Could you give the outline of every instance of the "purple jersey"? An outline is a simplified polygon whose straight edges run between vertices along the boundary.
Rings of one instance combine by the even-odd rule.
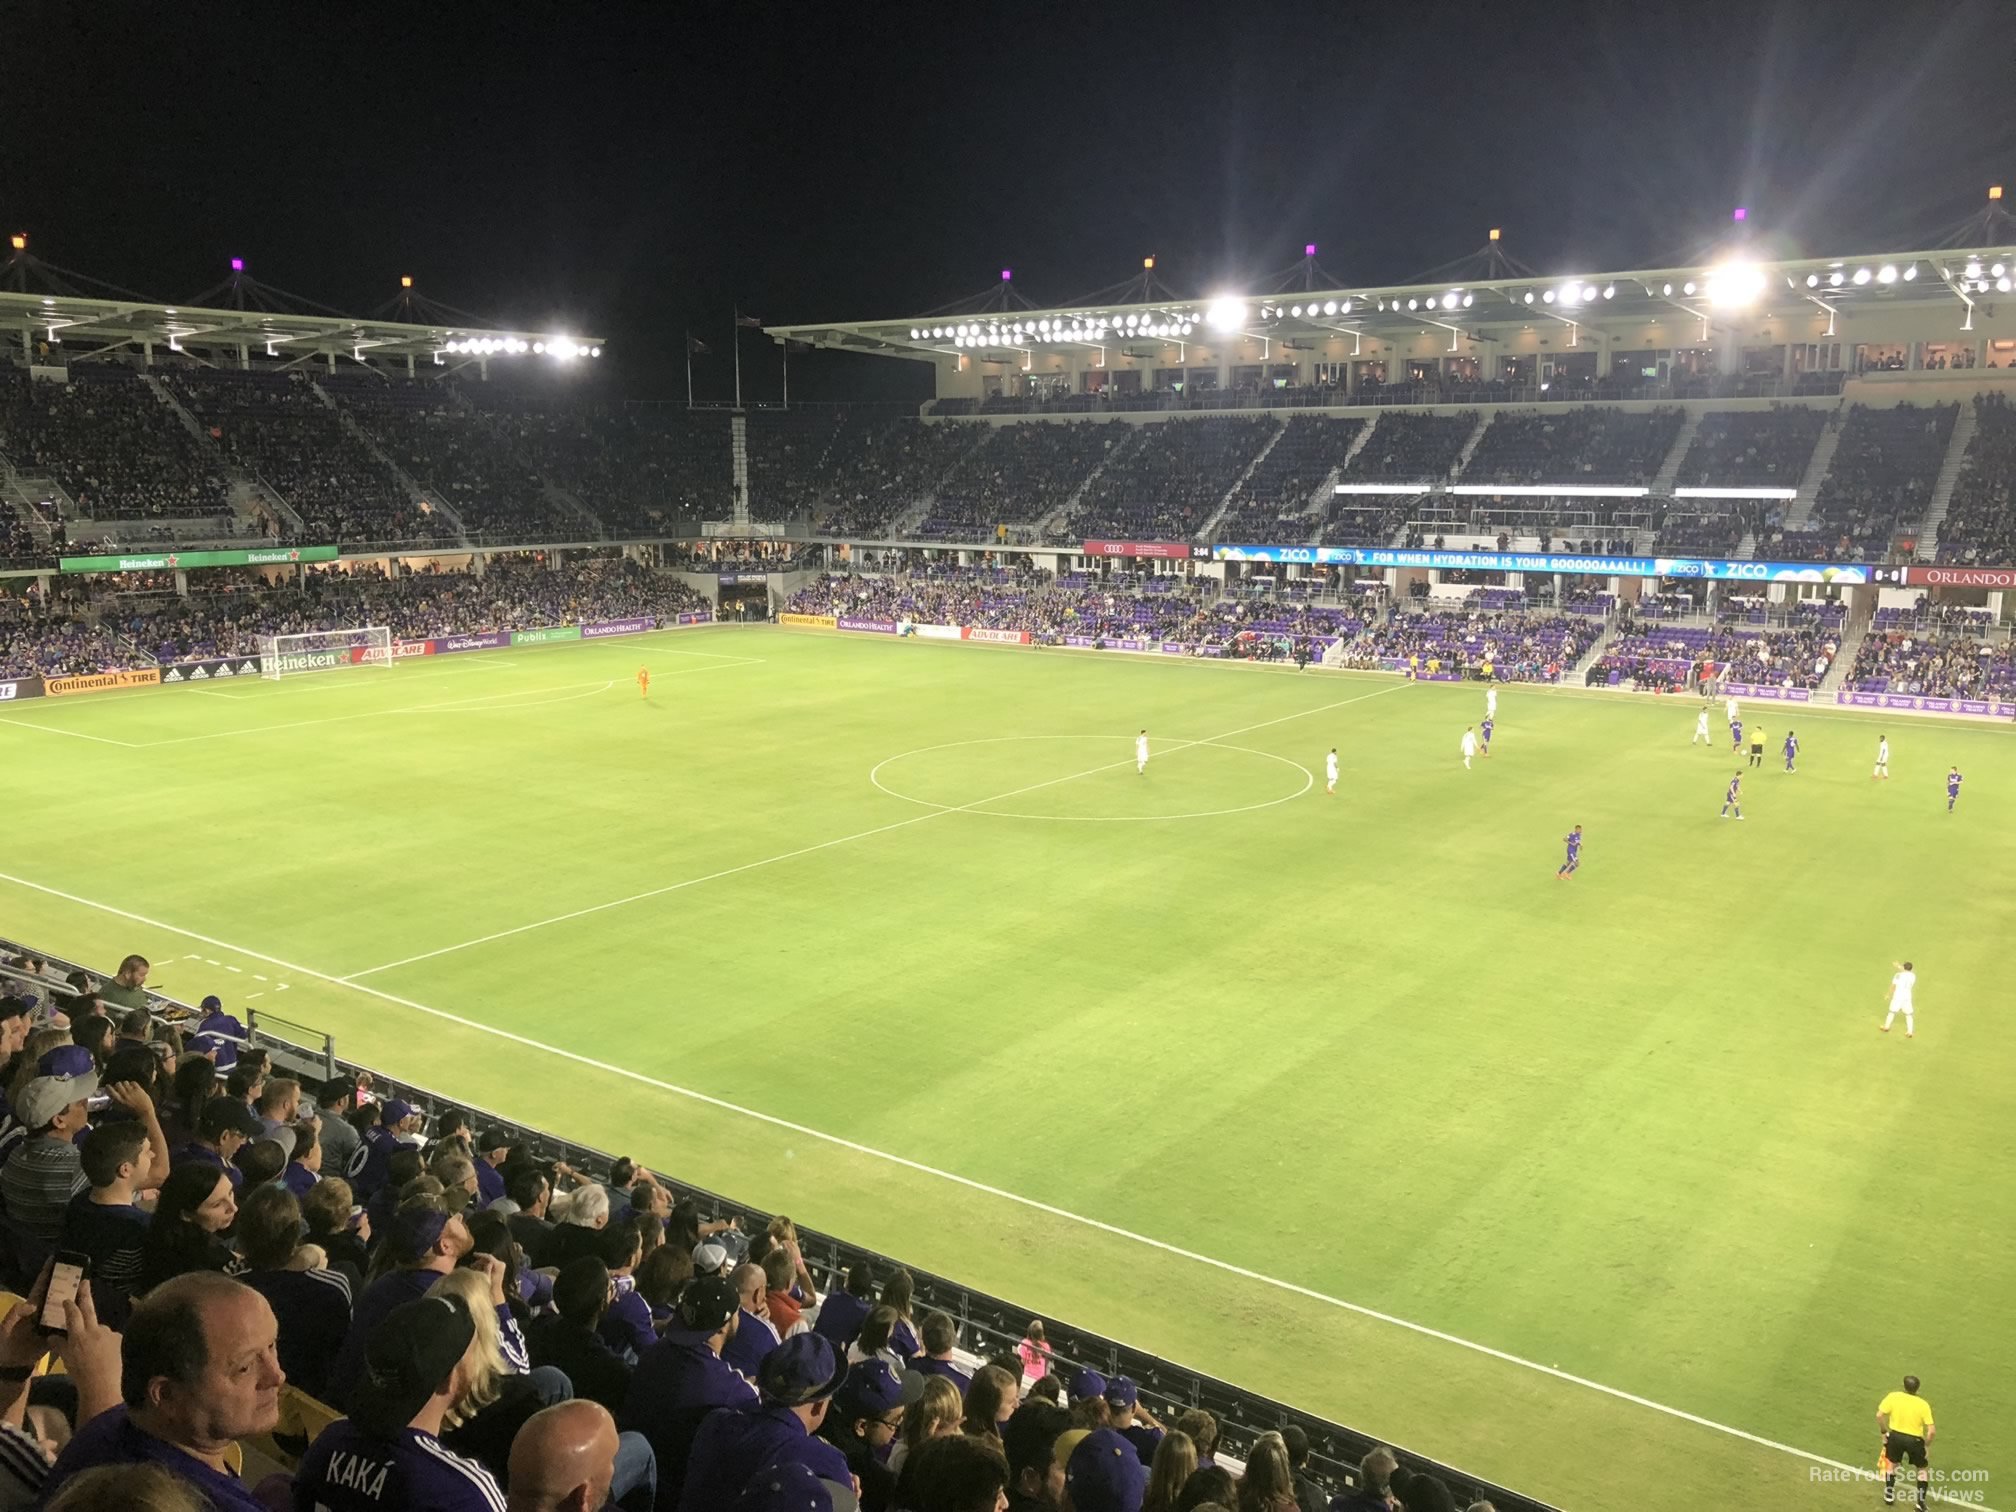
[[[1950,772],[1947,781],[1949,797],[1956,797],[1961,788],[1962,776],[1957,772]]]
[[[1732,778],[1725,796],[1725,801],[1732,803],[1738,801],[1740,789],[1740,778]]]

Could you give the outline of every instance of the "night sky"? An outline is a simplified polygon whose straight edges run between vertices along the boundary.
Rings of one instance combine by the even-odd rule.
[[[682,329],[713,343],[694,371],[701,397],[727,396],[730,310],[737,304],[770,323],[910,316],[991,287],[1005,265],[1038,303],[1059,303],[1132,276],[1146,252],[1179,290],[1248,286],[1318,241],[1323,264],[1343,282],[1398,281],[1476,249],[1497,224],[1510,251],[1543,272],[1600,271],[1699,257],[1725,235],[1739,203],[1771,250],[1853,252],[1920,247],[1981,206],[1989,183],[2016,182],[2016,25],[2006,4],[1475,4],[673,5],[134,5],[115,0],[0,0],[0,51],[10,62],[0,161],[0,220],[51,262],[169,301],[215,284],[234,254],[271,284],[352,313],[377,309],[407,272],[436,300],[521,327],[594,331],[611,343],[596,381],[642,397],[683,396]],[[793,362],[793,398],[922,394],[929,378],[910,365],[818,355]],[[777,354],[768,341],[744,340],[747,394],[775,398]]]

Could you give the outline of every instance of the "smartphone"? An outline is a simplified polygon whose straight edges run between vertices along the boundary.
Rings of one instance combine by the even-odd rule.
[[[44,1335],[67,1336],[64,1307],[66,1303],[76,1298],[80,1285],[89,1275],[91,1264],[90,1256],[81,1252],[61,1251],[54,1258],[44,1305],[37,1326],[37,1332]]]

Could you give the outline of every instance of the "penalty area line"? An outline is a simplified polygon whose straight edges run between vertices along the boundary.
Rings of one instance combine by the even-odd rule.
[[[1873,1472],[1508,1352],[1052,1204],[775,1115],[453,1013],[191,930],[1,871],[0,881],[217,948],[343,988],[528,1049],[1023,1208],[1246,1281],[1504,1363],[1766,1449],[1861,1479],[1876,1480]],[[1935,1499],[1957,1500],[1936,1492]]]

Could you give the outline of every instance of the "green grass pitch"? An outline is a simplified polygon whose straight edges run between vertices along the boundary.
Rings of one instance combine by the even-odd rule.
[[[1746,780],[1745,823],[1716,819],[1733,757],[1689,745],[1695,702],[1507,688],[1492,758],[1463,771],[1458,739],[1483,713],[1480,689],[1352,675],[857,638],[752,626],[453,657],[353,673],[22,703],[0,711],[7,822],[0,930],[101,962],[145,952],[164,991],[224,996],[335,1033],[343,1053],[865,1242],[1574,1507],[1857,1507],[1875,1498],[1791,1450],[1870,1468],[1876,1399],[1911,1369],[1940,1413],[1936,1463],[1986,1471],[1985,1503],[2016,1506],[2016,1316],[2010,941],[2016,934],[2016,746],[2003,728],[1755,706],[1773,752]],[[1893,959],[1919,971],[1919,1035],[1876,1033]],[[1587,826],[1582,874],[1556,881],[1565,831]],[[1958,813],[1945,812],[1942,775],[1956,761],[1968,777]],[[1796,776],[1775,755],[1788,722],[1805,742]],[[1891,736],[1893,781],[1869,777],[1878,731]],[[1131,737],[1145,725],[1156,755],[1137,776]],[[1322,757],[1335,744],[1343,781],[1326,797]]]

